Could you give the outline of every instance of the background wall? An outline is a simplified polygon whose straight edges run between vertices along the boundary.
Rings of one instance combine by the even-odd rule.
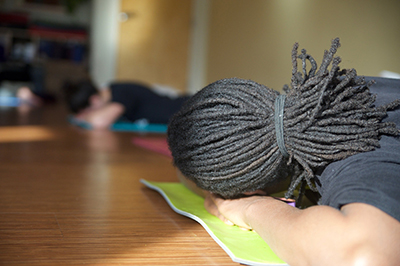
[[[399,73],[400,69],[400,1],[396,0],[337,0],[333,1],[325,0],[212,0],[210,8],[209,35],[206,76],[207,83],[226,77],[237,77],[255,80],[279,91],[283,85],[290,82],[291,74],[291,50],[294,42],[300,42],[300,48],[305,48],[320,64],[324,50],[329,48],[331,40],[336,37],[340,37],[342,46],[336,54],[342,57],[341,68],[356,68],[359,74],[377,76],[383,69]]]

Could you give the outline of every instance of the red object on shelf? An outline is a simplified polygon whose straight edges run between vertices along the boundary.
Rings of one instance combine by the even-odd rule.
[[[35,36],[43,38],[60,39],[73,39],[75,40],[86,41],[88,37],[86,32],[85,30],[73,29],[61,29],[51,28],[34,25],[33,25],[29,27],[29,33],[31,36]]]

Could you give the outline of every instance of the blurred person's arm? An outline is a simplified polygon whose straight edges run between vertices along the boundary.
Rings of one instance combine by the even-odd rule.
[[[76,119],[82,120],[90,124],[93,129],[106,129],[110,127],[124,112],[125,108],[122,104],[114,102],[110,102],[111,98],[111,91],[108,89],[102,89],[99,91],[99,95],[95,95],[90,99],[91,105],[89,108],[87,108],[76,115]]]
[[[124,105],[117,103],[107,103],[107,104],[99,108],[86,110],[76,115],[76,119],[82,120],[90,124],[93,129],[106,129],[110,127],[124,112]]]

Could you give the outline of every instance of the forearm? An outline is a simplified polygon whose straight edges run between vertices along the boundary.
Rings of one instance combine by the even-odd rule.
[[[111,124],[115,122],[118,117],[124,112],[124,108],[121,104],[117,103],[110,103],[101,108],[96,109],[91,111],[87,113],[85,120],[89,123],[91,124],[94,129],[104,129],[108,128]]]
[[[382,262],[382,258],[387,263],[396,263],[396,252],[390,252],[391,244],[396,244],[396,238],[386,239],[391,230],[384,230],[370,234],[370,227],[374,227],[373,223],[365,225],[361,213],[359,218],[355,217],[358,213],[349,214],[326,206],[316,206],[303,210],[299,210],[272,198],[261,198],[247,209],[245,219],[248,223],[270,246],[277,254],[291,266],[302,265],[342,265],[370,265],[375,262]],[[383,256],[383,252],[389,253]],[[374,230],[378,231],[376,225]]]
[[[269,198],[264,198],[253,205],[248,209],[247,220],[250,226],[254,230],[267,242],[277,255],[283,259],[291,265],[313,265],[313,261],[320,261],[316,256],[323,254],[328,255],[332,250],[326,250],[331,245],[326,242],[333,243],[326,239],[321,242],[323,232],[318,232],[331,229],[321,221],[317,221],[314,217],[311,221],[311,211],[315,213],[312,209],[302,210],[292,207],[280,201]],[[324,210],[318,211],[322,213],[315,217],[324,217]],[[332,214],[341,219],[340,214],[336,215]],[[323,266],[328,264],[319,264]],[[317,241],[317,245],[313,244]]]

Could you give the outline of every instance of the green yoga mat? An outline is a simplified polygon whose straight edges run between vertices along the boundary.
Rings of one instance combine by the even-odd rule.
[[[261,237],[253,231],[245,231],[235,226],[231,226],[227,225],[214,216],[207,212],[203,205],[204,199],[187,189],[183,184],[176,182],[152,182],[141,179],[140,182],[148,187],[159,192],[175,212],[188,217],[200,223],[211,236],[231,258],[235,262],[250,265],[277,265],[281,266],[287,264],[279,258],[275,254]]]

